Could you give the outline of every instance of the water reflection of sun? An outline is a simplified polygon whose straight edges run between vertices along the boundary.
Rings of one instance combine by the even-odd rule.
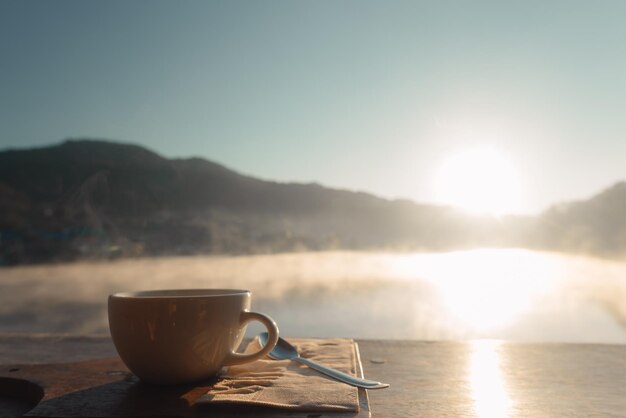
[[[438,294],[443,308],[454,319],[465,326],[476,337],[489,336],[489,332],[508,325],[520,317],[523,313],[531,311],[555,286],[558,276],[547,260],[538,259],[537,255],[528,251],[515,249],[503,250],[492,250],[484,249],[424,257],[414,256],[406,259],[400,269],[404,274],[420,278],[430,283]]]

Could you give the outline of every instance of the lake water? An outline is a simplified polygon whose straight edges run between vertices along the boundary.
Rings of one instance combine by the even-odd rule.
[[[527,341],[626,343],[626,263],[515,249],[485,249],[444,253],[396,253],[330,252],[228,257],[179,257],[41,266],[28,266],[0,269],[0,333],[107,333],[106,299],[108,294],[117,291],[144,289],[214,287],[245,288],[253,290],[253,309],[269,314],[277,321],[283,335],[298,336],[440,340],[486,338]],[[250,334],[260,329],[253,327]]]

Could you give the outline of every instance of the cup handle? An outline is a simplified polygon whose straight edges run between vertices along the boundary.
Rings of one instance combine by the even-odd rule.
[[[256,320],[262,323],[267,329],[269,336],[268,343],[258,351],[253,353],[246,354],[242,354],[232,351],[225,362],[225,366],[236,365],[251,362],[267,355],[275,346],[278,340],[279,335],[279,331],[275,321],[268,316],[260,313],[246,311],[241,314],[240,321],[242,325],[248,322]]]

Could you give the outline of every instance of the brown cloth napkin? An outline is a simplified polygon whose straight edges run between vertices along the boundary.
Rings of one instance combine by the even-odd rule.
[[[274,360],[267,358],[239,366],[231,366],[218,382],[211,387],[206,394],[200,397],[195,403],[266,406],[295,411],[312,411],[359,412],[359,396],[358,389],[325,376],[297,362],[288,360]],[[355,343],[352,339],[289,339],[302,356],[350,374],[355,375],[357,370],[357,359]],[[255,338],[246,348],[246,352],[256,351],[261,347]]]

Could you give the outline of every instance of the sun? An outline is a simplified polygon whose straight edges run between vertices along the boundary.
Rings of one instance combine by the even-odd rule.
[[[434,176],[434,192],[438,203],[457,207],[472,213],[497,215],[519,212],[521,208],[521,185],[518,172],[512,161],[504,154],[493,148],[481,147],[459,152],[446,158],[439,167]]]

